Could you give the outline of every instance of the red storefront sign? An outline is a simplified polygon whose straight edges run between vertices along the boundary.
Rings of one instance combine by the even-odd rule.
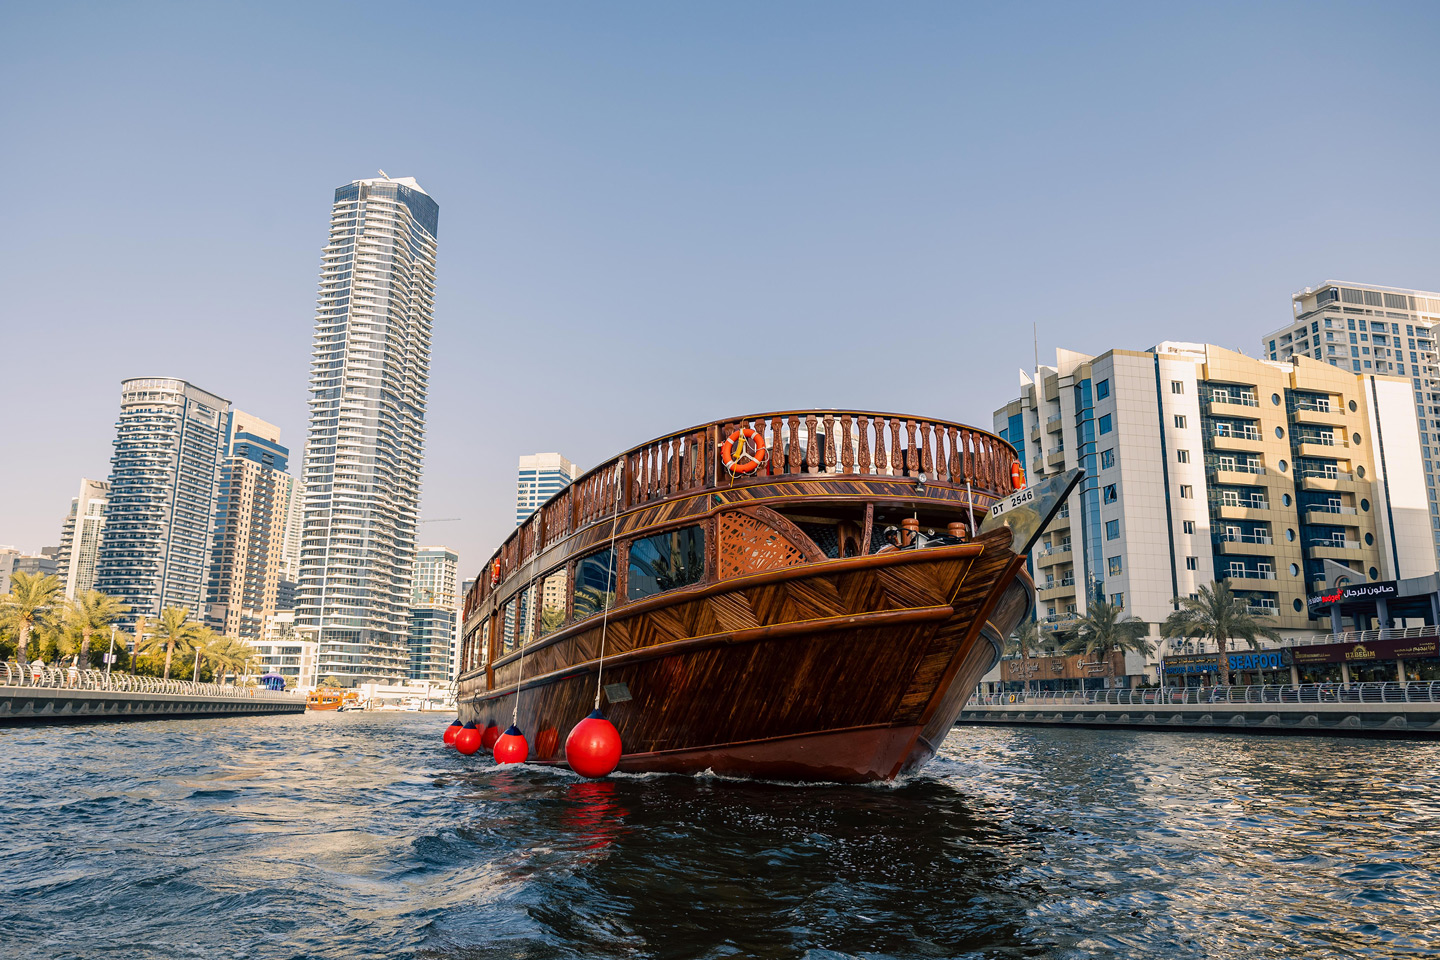
[[[1402,659],[1432,658],[1440,655],[1440,637],[1389,639],[1358,643],[1346,643],[1291,647],[1292,662],[1297,666],[1339,663],[1361,663]]]

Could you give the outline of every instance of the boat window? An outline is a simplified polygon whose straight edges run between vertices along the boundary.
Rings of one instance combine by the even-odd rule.
[[[702,579],[704,572],[704,529],[697,525],[634,541],[630,546],[627,585],[627,598],[633,600],[696,583]]]
[[[516,608],[519,598],[513,598],[505,604],[503,612],[502,647],[502,654],[511,652],[515,648],[516,628]]]
[[[565,617],[568,588],[568,571],[564,566],[548,574],[541,582],[541,606],[538,631],[538,637],[544,637],[560,629],[567,622]]]
[[[490,657],[490,645],[491,623],[489,617],[483,622],[480,632],[480,641],[476,666],[481,669],[487,668]]]
[[[611,549],[605,549],[581,559],[576,565],[573,610],[573,620],[579,620],[599,612],[614,603],[618,577]]]
[[[517,643],[521,646],[529,643],[533,638],[533,633],[535,622],[535,610],[534,603],[536,588],[533,583],[518,593],[517,620]]]

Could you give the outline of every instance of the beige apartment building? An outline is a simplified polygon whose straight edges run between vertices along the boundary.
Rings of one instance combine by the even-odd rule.
[[[1211,345],[1165,342],[1147,351],[1113,350],[1098,356],[1058,350],[1056,364],[1022,376],[1020,397],[995,413],[996,431],[1020,450],[1031,479],[1082,466],[1087,475],[1031,555],[1041,621],[1058,628],[1082,615],[1093,598],[1103,597],[1149,623],[1158,651],[1149,661],[1131,656],[1126,673],[1152,676],[1160,651],[1159,625],[1173,609],[1172,600],[1214,580],[1225,580],[1258,613],[1272,617],[1283,635],[1298,636],[1329,629],[1310,617],[1306,597],[1327,579],[1326,560],[1350,568],[1357,582],[1425,576],[1436,571],[1417,423],[1409,380],[1344,370],[1304,356],[1281,362],[1258,360]]]

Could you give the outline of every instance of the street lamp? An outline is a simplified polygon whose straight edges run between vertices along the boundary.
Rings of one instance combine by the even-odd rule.
[[[111,666],[114,659],[114,651],[117,626],[113,623],[111,625],[109,650],[106,659],[106,668],[105,675],[107,682],[110,676]]]
[[[198,684],[198,673],[200,662],[201,654],[204,644],[197,644],[196,647],[195,657],[193,682]]]

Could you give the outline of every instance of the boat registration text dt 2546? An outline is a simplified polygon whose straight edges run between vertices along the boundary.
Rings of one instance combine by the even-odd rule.
[[[1033,488],[1026,488],[1015,493],[993,505],[990,510],[990,517],[997,517],[1011,510],[1035,499],[1035,492]]]

